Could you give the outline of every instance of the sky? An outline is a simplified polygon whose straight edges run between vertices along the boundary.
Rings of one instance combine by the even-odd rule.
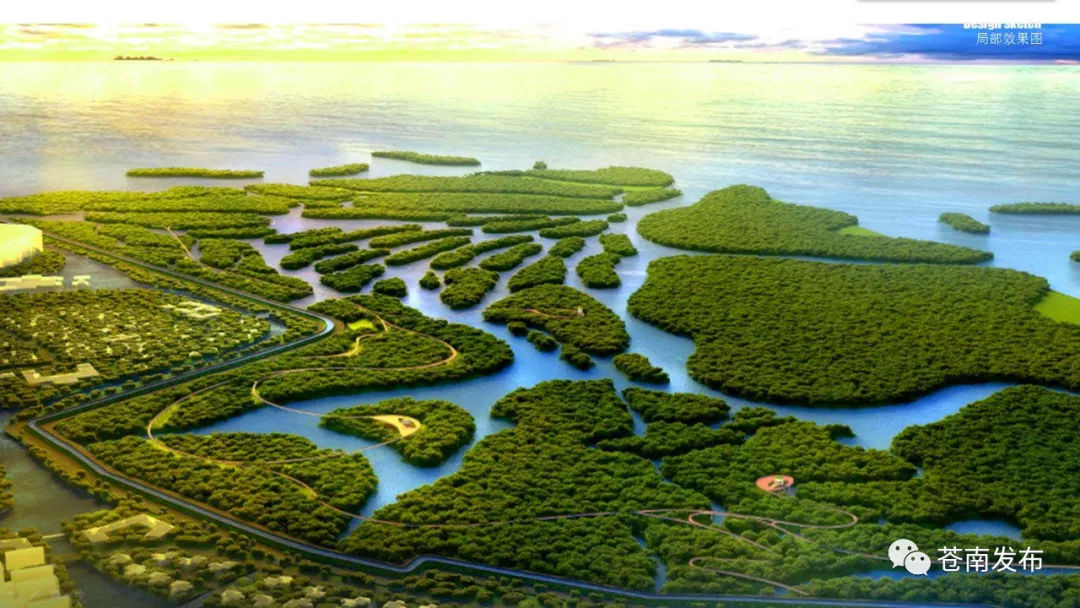
[[[149,55],[180,61],[204,60],[505,61],[686,61],[971,62],[1080,63],[1080,25],[1001,24],[1001,28],[969,27],[959,24],[971,20],[1004,22],[1003,16],[1068,18],[1057,1],[1004,0],[986,3],[849,0],[756,0],[733,9],[733,3],[670,0],[660,3],[554,0],[537,3],[510,3],[492,0],[401,0],[391,3],[365,3],[313,0],[298,3],[204,0],[153,4],[132,0],[77,2],[70,0],[41,0],[5,7],[0,18],[0,60],[108,60],[117,55]]]

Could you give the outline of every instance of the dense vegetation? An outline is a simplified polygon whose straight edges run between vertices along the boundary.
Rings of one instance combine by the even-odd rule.
[[[607,216],[606,220],[610,223],[616,223],[625,222],[628,216],[624,212],[619,212]]]
[[[548,219],[546,216],[534,214],[494,215],[468,215],[462,214],[450,217],[446,220],[447,226],[458,227],[478,227],[488,223],[499,222],[517,222],[530,221],[538,219]]]
[[[151,208],[163,201],[177,199],[208,197],[212,195],[241,195],[244,191],[232,188],[188,185],[172,187],[165,190],[153,192],[125,191],[52,191],[0,199],[0,212],[9,213],[22,213],[36,215],[47,215],[69,213],[102,206],[107,208],[120,202],[143,205]]]
[[[1011,214],[1075,214],[1080,213],[1080,205],[1057,202],[1019,202],[1021,203],[1003,204],[995,205],[990,208],[990,212],[994,213]]]
[[[273,461],[309,457],[318,450],[311,441],[302,436],[283,433],[264,433],[230,432],[205,435],[181,434],[159,436],[156,439],[170,448],[194,456],[204,458],[247,463]]]
[[[524,243],[512,247],[502,252],[490,256],[482,260],[478,265],[483,269],[495,271],[503,271],[510,270],[517,267],[526,259],[542,252],[543,248],[539,243]]]
[[[429,270],[420,278],[419,283],[420,287],[424,289],[431,290],[437,289],[442,286],[441,280],[437,274],[431,270]]]
[[[267,236],[263,241],[268,244],[277,244],[290,243],[294,240],[307,243],[311,246],[356,240],[376,235],[369,232],[373,230],[380,230],[379,235],[397,232],[422,229],[418,224],[405,225],[381,226],[374,229],[366,228],[346,233],[342,228],[331,226],[311,229],[290,233],[280,233]]]
[[[584,351],[580,348],[572,344],[563,344],[560,353],[559,358],[564,361],[580,370],[587,370],[595,365],[594,360]]]
[[[378,264],[363,264],[350,267],[343,271],[325,274],[320,277],[320,283],[339,291],[348,293],[360,291],[364,286],[385,272],[385,267]]]
[[[921,265],[851,265],[737,256],[680,256],[652,261],[645,284],[629,300],[629,312],[670,332],[693,336],[697,350],[687,361],[693,378],[726,392],[760,400],[817,404],[898,402],[949,384],[991,380],[1028,381],[1080,389],[1080,326],[1052,321],[1031,308],[1049,292],[1045,279],[1008,269]]]
[[[359,322],[355,327],[304,349],[302,354],[310,356],[339,355],[333,362],[333,367],[340,369],[351,367],[369,369],[402,369],[444,363],[452,357],[453,353],[445,343],[432,337],[390,326],[381,331],[376,331]],[[390,297],[374,292],[381,297]]]
[[[305,349],[319,350],[319,343],[277,359],[276,366],[313,369],[268,378],[260,384],[259,391],[265,398],[278,403],[314,397],[357,391],[364,388],[383,388],[457,380],[502,369],[512,361],[513,353],[507,344],[488,333],[472,327],[429,318],[392,297],[373,294],[351,296],[344,300],[323,300],[309,308],[340,318],[349,318],[356,312],[374,314],[399,328],[398,334],[414,332],[410,348],[422,348],[422,358],[414,357],[399,347],[400,340],[394,339],[376,351],[369,337],[357,356],[320,360],[329,367],[340,368],[349,360],[369,357],[370,364],[382,366],[387,364],[394,369],[379,370],[356,366],[355,370],[339,369],[323,371],[313,368],[317,360],[306,356]],[[409,362],[414,360],[443,362],[417,369],[399,367],[398,362]],[[448,344],[458,351],[457,357],[447,358]]]
[[[242,239],[248,239],[263,238],[275,233],[274,229],[268,226],[242,226],[233,228],[212,228],[194,229],[188,230],[185,234],[192,237],[199,238]]]
[[[621,256],[632,256],[637,255],[638,251],[633,245],[628,236],[624,234],[602,234],[597,238],[606,253],[612,253]]]
[[[542,216],[528,219],[516,220],[504,220],[494,221],[483,224],[482,229],[485,233],[499,233],[528,232],[537,230],[581,222],[580,218],[566,216],[553,218]]]
[[[549,255],[565,258],[570,256],[582,250],[585,245],[585,238],[578,236],[569,236],[558,240],[549,250]]]
[[[449,237],[435,240],[418,247],[393,253],[387,257],[385,261],[387,265],[403,265],[431,257],[444,252],[468,245],[471,241],[471,237],[465,236]]]
[[[447,228],[447,229],[407,231],[373,237],[369,243],[371,247],[393,247],[425,241],[458,236],[472,236],[472,230],[465,228]]]
[[[565,280],[567,269],[565,263],[562,258],[548,255],[516,272],[508,281],[507,287],[511,293],[530,287],[543,284],[562,284]]]
[[[859,520],[810,494],[819,484],[831,484],[855,502],[863,490],[871,486],[907,483],[915,473],[914,466],[887,452],[843,445],[834,439],[849,429],[778,418],[761,408],[738,410],[732,420],[713,430],[699,423],[686,427],[679,423],[650,423],[643,441],[629,447],[644,450],[690,449],[687,453],[663,457],[662,473],[677,485],[701,491],[726,511],[807,524],[838,526],[832,530],[817,530],[795,525],[803,539],[792,539],[788,525],[774,530],[758,521],[728,517],[719,525],[730,534],[660,522],[649,525],[644,534],[647,544],[658,552],[670,568],[666,591],[762,593],[767,587],[687,566],[690,558],[697,557],[700,566],[742,572],[790,584],[882,568],[876,556],[885,554],[890,543],[897,538],[917,538],[920,546],[975,546],[995,539],[942,535],[928,528],[880,522],[878,513],[857,507]],[[757,478],[780,473],[793,476],[799,489],[795,497],[779,497],[759,490],[754,483]],[[694,449],[695,442],[715,442],[704,449]],[[616,440],[601,443],[611,449]],[[649,440],[655,434],[664,441]]]
[[[400,298],[407,296],[407,287],[405,281],[397,276],[392,278],[382,279],[375,282],[371,292]]]
[[[647,239],[667,246],[720,253],[746,253],[796,255],[903,262],[974,263],[985,261],[993,256],[988,252],[927,241],[839,233],[840,229],[857,225],[857,218],[842,212],[781,202],[771,198],[762,188],[738,185],[711,192],[693,205],[659,211],[642,218],[638,225],[638,232]]]
[[[736,445],[742,441],[745,434],[727,425],[715,429],[703,423],[688,424],[679,422],[660,422],[648,423],[644,435],[605,440],[598,443],[600,449],[630,452],[649,459],[657,459],[720,445]]]
[[[344,219],[348,220],[367,219],[377,219],[438,222],[446,220],[453,216],[453,212],[420,207],[401,207],[395,208],[360,206],[354,205],[346,207],[331,205],[313,207],[306,204],[301,217],[323,219]],[[408,205],[413,201],[402,201]]]
[[[939,221],[948,225],[957,230],[977,234],[986,234],[990,232],[990,226],[983,223],[966,214],[951,212],[946,212],[939,215]]]
[[[261,256],[253,246],[245,241],[226,239],[202,239],[199,244],[200,261],[204,264],[220,269],[232,268],[242,259],[248,256],[258,255],[261,261]]]
[[[423,221],[444,221],[464,213],[511,213],[565,215],[581,215],[611,213],[622,209],[622,204],[605,198],[587,198],[537,194],[501,194],[496,192],[391,192],[367,194],[355,201],[351,207],[305,208],[302,215],[306,217],[329,219],[373,219],[378,218]]]
[[[635,353],[625,353],[617,355],[613,358],[613,363],[616,368],[633,380],[644,382],[663,384],[669,382],[669,376],[663,369],[653,365],[646,356]]]
[[[289,209],[300,204],[299,200],[276,196],[246,195],[241,191],[236,194],[218,195],[210,195],[194,197],[147,200],[104,201],[87,205],[86,210],[101,212],[134,213],[203,212],[232,213],[254,213],[272,215],[281,215],[287,213]]]
[[[476,158],[460,156],[442,155],[437,155],[407,151],[374,151],[370,154],[374,157],[388,158],[407,161],[419,164],[475,166],[480,165],[480,161]]]
[[[191,229],[213,229],[266,226],[270,223],[270,219],[261,215],[249,213],[207,212],[164,212],[142,213],[112,212],[88,212],[85,217],[87,222],[132,224],[152,228],[168,228],[180,230]]]
[[[389,425],[367,417],[380,414],[407,416],[417,419],[421,426],[416,432],[390,445],[402,455],[406,462],[419,466],[435,466],[443,463],[456,451],[471,440],[475,429],[472,417],[468,411],[448,401],[436,400],[418,401],[408,397],[383,400],[375,404],[335,409],[322,417],[320,425],[335,431],[381,442],[393,440],[398,436],[398,431]]]
[[[66,258],[62,253],[52,250],[45,250],[36,254],[29,259],[16,264],[0,268],[0,277],[12,277],[30,274],[48,275],[60,272],[66,264]]]
[[[628,403],[630,408],[639,413],[647,423],[662,422],[692,424],[697,423],[710,424],[724,420],[731,409],[723,400],[694,393],[668,393],[634,387],[629,387],[623,391],[623,397]],[[742,429],[744,433],[754,429]]]
[[[1017,522],[1023,529],[1023,537],[1072,542],[1080,532],[1080,507],[1074,499],[1080,489],[1072,468],[1080,454],[1071,431],[1080,421],[1080,398],[1033,386],[1021,386],[1003,390],[937,422],[922,426],[908,427],[893,439],[892,451],[924,470],[922,476],[908,484],[877,484],[859,502],[883,509],[890,520],[942,523],[971,518],[991,518]],[[1075,547],[1070,563],[1080,555],[1080,547]],[[828,488],[822,494],[834,494]]]
[[[362,173],[368,170],[369,166],[367,163],[353,163],[342,165],[311,169],[308,174],[313,177],[323,177],[346,176]]]
[[[909,602],[956,603],[960,602],[1016,608],[1067,606],[1080,591],[1080,576],[1030,576],[1022,574],[972,575],[958,573],[944,575],[928,580],[918,577],[891,580],[887,578],[844,577],[812,580],[805,587],[808,592],[818,597],[859,599],[872,598],[902,598]],[[960,543],[959,546],[973,546],[979,542]]]
[[[313,291],[311,285],[301,278],[280,275],[275,272],[265,272],[272,269],[265,266],[261,256],[247,256],[241,260],[234,271],[216,272],[187,258],[178,258],[173,265],[175,270],[199,278],[282,302],[287,302],[310,295]],[[254,261],[260,265],[257,269],[251,266]]]
[[[682,195],[681,191],[677,189],[650,189],[648,190],[638,190],[626,192],[623,196],[622,201],[625,205],[632,206],[639,206],[652,203],[664,201]]]
[[[671,184],[675,181],[672,176],[662,171],[644,168],[612,166],[594,170],[570,170],[534,169],[523,173],[527,175],[562,181],[602,184],[624,186],[650,186],[663,187]]]
[[[542,331],[536,330],[529,330],[526,336],[527,341],[535,347],[538,351],[545,352],[550,352],[556,350],[559,346],[558,341]]]
[[[259,183],[245,186],[244,190],[257,194],[309,201],[315,200],[344,201],[355,196],[355,192],[343,189],[318,187],[279,183]]]
[[[325,257],[354,252],[359,249],[358,245],[351,243],[339,243],[337,244],[332,244],[298,249],[282,257],[280,264],[282,268],[293,270],[303,268]]]
[[[614,288],[621,286],[621,280],[615,271],[615,267],[620,261],[622,256],[614,253],[606,252],[581,258],[575,270],[585,286],[592,288]]]
[[[538,232],[541,237],[559,239],[576,236],[583,237],[591,236],[599,234],[608,228],[608,222],[601,220],[589,220],[542,229]]]
[[[207,178],[261,178],[265,172],[254,170],[234,170],[178,167],[164,167],[160,168],[139,168],[131,169],[126,172],[127,177],[184,177]]]
[[[442,270],[461,266],[469,262],[479,254],[532,241],[532,237],[527,235],[516,235],[481,241],[477,243],[438,255],[431,262],[431,268]]]
[[[309,496],[295,483],[258,466],[224,467],[204,459],[170,453],[152,446],[149,441],[132,436],[121,439],[90,444],[88,448],[94,456],[123,473],[270,528],[316,544],[331,545],[347,525],[350,518],[321,504],[320,500]],[[359,496],[369,494],[374,488],[371,466],[361,454],[282,466],[289,474],[316,488],[333,484],[338,490],[333,497],[355,505]]]
[[[443,280],[446,286],[440,294],[440,300],[445,304],[455,310],[468,308],[480,302],[486,294],[494,288],[498,279],[498,273],[479,268],[470,267],[468,268],[455,268],[448,271],[444,274]]]
[[[547,284],[523,289],[489,306],[483,313],[485,321],[500,323],[521,321],[532,327],[545,330],[554,336],[560,343],[577,347],[588,353],[608,355],[624,351],[630,341],[622,319],[601,303],[589,296],[568,286]]]
[[[379,249],[363,249],[320,261],[315,264],[314,268],[318,273],[324,274],[349,268],[358,265],[376,258],[388,255],[391,250],[384,248]]]
[[[313,181],[311,185],[337,187],[366,192],[413,192],[525,194],[592,199],[609,199],[620,192],[619,188],[543,180],[526,179],[510,176],[477,173],[461,177],[451,176],[429,176],[404,174],[370,179],[333,179]],[[467,213],[471,210],[461,209]]]
[[[634,538],[631,523],[620,518],[534,520],[547,515],[678,506],[697,507],[708,505],[704,497],[665,483],[649,461],[629,454],[591,449],[589,443],[631,433],[631,419],[608,380],[584,382],[554,381],[518,390],[498,400],[491,415],[513,420],[515,427],[485,437],[470,450],[458,471],[431,484],[402,494],[395,503],[377,510],[375,517],[411,523],[460,523],[502,521],[513,522],[497,526],[430,528],[411,528],[364,522],[342,543],[347,550],[398,562],[419,554],[432,553],[639,589],[652,588],[654,567]]]
[[[355,241],[388,235],[407,233],[413,234],[421,232],[421,226],[417,224],[394,225],[378,226],[358,229],[347,232],[335,227],[308,230],[288,235],[280,235],[282,241],[287,236],[290,250]]]
[[[282,276],[272,272],[266,272],[267,268],[260,255],[253,251],[242,259],[235,268],[221,271],[189,259],[184,247],[191,247],[195,240],[184,234],[174,238],[139,226],[120,224],[101,226],[84,222],[71,222],[36,220],[27,220],[28,223],[56,235],[155,265],[172,268],[176,271],[275,300],[286,302],[310,295],[313,290],[308,283],[299,278]],[[142,272],[124,263],[127,272]],[[161,282],[160,278],[149,281],[141,274],[142,282]],[[98,259],[100,255],[86,250],[87,255]],[[101,261],[116,264],[109,257]],[[168,288],[178,288],[171,283]],[[189,284],[186,289],[193,289]]]

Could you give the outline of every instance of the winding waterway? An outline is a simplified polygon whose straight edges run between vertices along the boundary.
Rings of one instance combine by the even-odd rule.
[[[1068,261],[1069,252],[1080,247],[1080,217],[990,216],[986,208],[1001,201],[1044,200],[1076,202],[1080,140],[1080,79],[1070,67],[742,65],[738,64],[400,64],[198,64],[114,61],[100,64],[10,64],[0,76],[0,196],[59,189],[155,189],[199,180],[140,180],[123,177],[130,166],[167,165],[266,169],[266,181],[305,182],[308,168],[366,160],[369,150],[395,148],[478,156],[486,169],[522,168],[541,158],[554,167],[590,168],[612,164],[649,166],[672,172],[685,197],[628,211],[629,221],[613,229],[627,232],[641,253],[618,265],[622,288],[589,291],[626,320],[633,346],[671,374],[670,390],[718,394],[689,379],[683,363],[694,347],[688,339],[665,333],[626,315],[626,298],[643,283],[647,261],[680,252],[646,242],[632,228],[644,213],[693,201],[709,190],[736,183],[760,184],[780,199],[852,212],[867,227],[890,235],[932,239],[991,250],[996,258],[989,265],[1015,268],[1046,276],[1055,290],[1080,296],[1080,265]],[[492,403],[511,390],[553,378],[612,378],[620,388],[630,384],[605,360],[583,373],[479,318],[483,306],[505,295],[505,279],[476,309],[453,312],[415,283],[428,265],[424,261],[387,272],[404,278],[411,288],[406,303],[434,316],[485,328],[513,345],[516,363],[499,373],[454,384],[373,392],[305,401],[291,406],[315,412],[402,395],[453,400],[475,415],[478,439],[507,426],[488,415]],[[780,412],[823,423],[847,423],[856,433],[852,443],[883,449],[904,426],[934,421],[1007,385],[988,383],[944,388],[910,403],[861,408],[775,407]],[[304,434],[320,446],[352,449],[368,443],[321,429],[314,418],[264,408],[198,431],[285,431]],[[368,514],[401,493],[455,471],[465,450],[437,468],[406,466],[392,449],[367,452],[379,476],[379,490],[362,511]],[[66,505],[46,520],[90,509],[60,485],[41,482],[43,471],[9,465],[18,500]],[[936,222],[939,212],[962,211],[993,225],[988,237],[959,233]],[[386,222],[307,220],[295,212],[273,219],[278,231],[291,231],[331,224],[349,228]],[[378,159],[370,176],[398,173],[457,174],[461,170]],[[287,252],[287,246],[257,244],[272,266]],[[570,266],[598,248],[594,242],[568,261]],[[311,268],[291,273],[318,282]],[[12,512],[0,525],[23,526]],[[13,450],[3,449],[3,462],[13,461]],[[749,402],[725,397],[737,409]],[[571,270],[568,284],[581,287]]]

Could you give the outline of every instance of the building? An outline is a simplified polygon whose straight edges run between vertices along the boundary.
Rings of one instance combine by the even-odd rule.
[[[43,250],[43,238],[41,230],[32,226],[13,224],[0,224],[0,267],[10,266],[24,262]]]
[[[53,564],[47,564],[43,546],[32,546],[24,537],[0,542],[2,565],[0,565],[0,606],[14,608],[69,608],[71,604],[71,597],[62,594]]]

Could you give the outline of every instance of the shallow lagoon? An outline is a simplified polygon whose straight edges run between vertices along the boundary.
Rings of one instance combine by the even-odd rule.
[[[1067,258],[1080,243],[1080,217],[990,216],[986,208],[1001,201],[1050,200],[1073,202],[1080,170],[1074,162],[1080,145],[1080,82],[1068,67],[743,65],[737,64],[399,64],[247,64],[108,62],[100,64],[11,64],[0,75],[0,154],[10,161],[0,165],[0,196],[54,189],[156,189],[204,180],[130,179],[123,172],[134,165],[177,165],[267,169],[267,181],[304,182],[308,168],[365,160],[371,149],[396,148],[478,156],[486,169],[521,168],[542,157],[553,167],[594,167],[620,163],[656,167],[674,174],[684,198],[628,210],[629,221],[613,229],[627,232],[642,253],[619,264],[622,288],[589,292],[625,317],[625,298],[641,284],[648,260],[680,252],[643,242],[632,227],[645,212],[695,201],[702,193],[737,182],[763,185],[777,198],[856,213],[864,226],[891,235],[933,239],[993,250],[994,264],[1046,275],[1056,290],[1080,296],[1080,266]],[[484,327],[514,345],[516,363],[501,373],[461,383],[312,400],[293,405],[318,412],[399,395],[448,398],[471,410],[477,422],[477,439],[506,426],[488,415],[491,404],[506,392],[551,378],[613,378],[620,388],[630,384],[605,361],[582,373],[480,319],[480,309],[504,294],[504,282],[474,310],[455,312],[415,286],[426,261],[387,272],[405,278],[411,290],[405,302],[431,315]],[[942,389],[908,404],[844,409],[777,407],[780,412],[825,423],[843,422],[857,432],[852,443],[883,449],[904,426],[934,421],[1006,385],[991,383]],[[672,375],[670,390],[713,393],[687,377],[683,363],[693,343],[628,318],[633,351],[645,354]],[[320,429],[316,419],[265,408],[203,430],[300,431],[322,446],[354,449],[367,443]],[[379,491],[364,512],[390,502],[396,494],[454,471],[464,451],[442,466],[424,470],[404,464],[391,449],[381,447],[369,453],[381,480]],[[968,235],[936,223],[939,212],[962,211],[992,225],[990,236]],[[422,166],[378,158],[370,176],[398,173],[459,174],[460,168]],[[335,223],[345,228],[384,222],[307,220],[294,213],[273,219],[282,232]],[[269,264],[276,264],[288,247],[260,245]],[[570,259],[570,266],[598,249],[592,238],[588,249]],[[311,268],[291,273],[316,279]],[[569,284],[580,286],[571,268]],[[735,408],[747,402],[728,398]]]

